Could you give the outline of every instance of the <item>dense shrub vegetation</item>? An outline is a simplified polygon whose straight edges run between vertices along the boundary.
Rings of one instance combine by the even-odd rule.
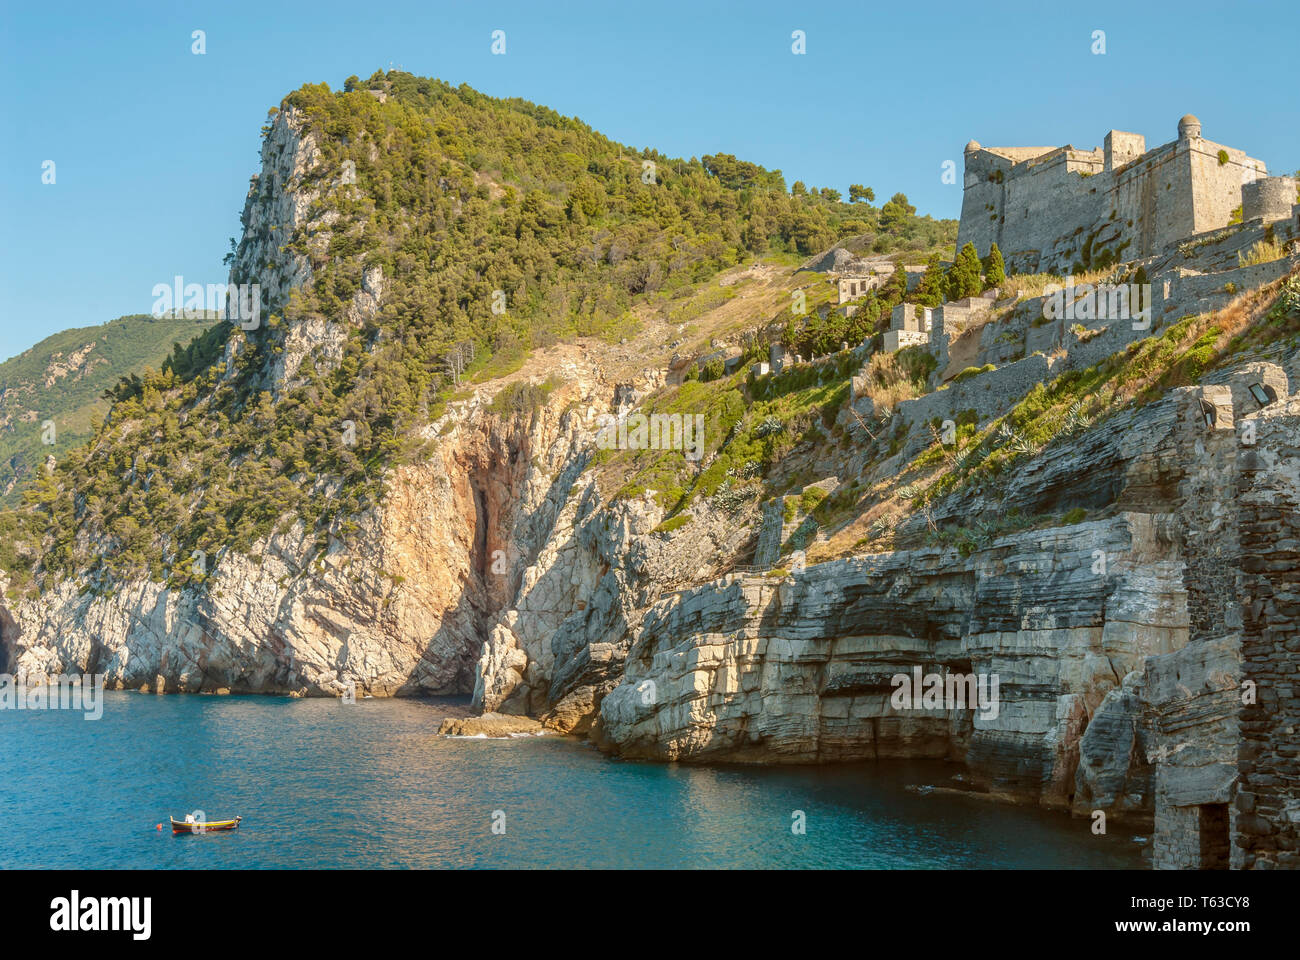
[[[26,510],[6,520],[14,556],[39,554],[49,572],[90,572],[92,584],[137,572],[179,583],[203,579],[190,560],[196,550],[217,561],[225,550],[247,551],[261,536],[301,524],[321,545],[349,531],[347,519],[379,502],[385,466],[419,454],[414,429],[438,417],[465,379],[496,376],[519,367],[532,349],[584,335],[616,339],[632,328],[629,309],[648,298],[669,296],[755,256],[806,256],[846,237],[864,237],[876,249],[925,249],[950,240],[956,225],[919,217],[900,193],[878,210],[860,185],[846,204],[834,190],[786,190],[783,174],[722,154],[684,161],[614,143],[578,120],[523,100],[490,98],[464,86],[392,72],[346,82],[344,93],[311,84],[285,98],[314,132],[321,158],[306,176],[315,226],[278,244],[310,262],[313,281],[284,302],[264,305],[264,325],[250,334],[224,323],[114,391],[112,413],[89,445],[71,452],[32,492]],[[336,323],[348,336],[338,363],[307,357],[294,387],[277,398],[269,372],[285,349],[285,328],[308,321]],[[381,266],[386,287],[378,315],[357,327],[347,321],[365,270]],[[499,399],[502,415],[526,414],[540,401],[538,389],[519,386]],[[720,378],[717,415],[723,423],[740,421],[739,394]],[[466,368],[449,371],[448,353],[468,344]],[[238,265],[249,244],[274,235],[245,236],[230,258]],[[348,160],[355,169],[355,190],[339,183]],[[254,181],[255,196],[266,196],[279,185]]]

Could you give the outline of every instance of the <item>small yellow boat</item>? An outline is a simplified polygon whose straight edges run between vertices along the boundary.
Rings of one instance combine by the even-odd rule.
[[[174,835],[179,834],[201,834],[209,832],[229,831],[237,828],[243,817],[237,817],[232,820],[214,821],[194,821],[190,820],[180,821],[169,817]]]

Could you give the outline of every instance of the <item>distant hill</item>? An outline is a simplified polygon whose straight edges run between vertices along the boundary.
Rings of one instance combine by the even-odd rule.
[[[156,317],[147,314],[126,316],[99,325],[66,330],[49,337],[19,355],[0,364],[0,507],[19,504],[25,477],[40,466],[48,454],[60,458],[64,452],[91,437],[93,420],[107,412],[108,404],[101,395],[131,373],[141,374],[148,368],[160,369],[176,343],[186,344],[212,326],[215,321]],[[54,421],[53,446],[43,443],[43,423]]]

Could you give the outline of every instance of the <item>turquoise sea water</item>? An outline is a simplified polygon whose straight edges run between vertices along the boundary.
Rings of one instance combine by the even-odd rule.
[[[544,868],[786,867],[791,868],[1122,868],[1143,866],[1130,830],[1093,837],[1087,820],[960,797],[916,794],[905,786],[947,783],[953,768],[928,762],[766,768],[618,762],[571,738],[447,739],[435,735],[441,716],[465,714],[463,700],[366,700],[350,706],[337,701],[260,697],[156,696],[107,692],[102,720],[86,721],[76,712],[0,711],[0,868]],[[238,832],[173,838],[166,819],[199,809],[212,819],[244,816]],[[806,817],[806,834],[791,833],[794,810]]]

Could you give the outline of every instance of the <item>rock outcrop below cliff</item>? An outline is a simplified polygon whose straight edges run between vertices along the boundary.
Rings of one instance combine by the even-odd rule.
[[[1054,806],[1070,806],[1081,735],[1106,699],[1148,656],[1172,651],[1185,644],[1187,624],[1177,554],[1165,517],[1125,513],[1114,519],[1015,535],[965,559],[952,549],[925,549],[819,564],[781,579],[740,575],[663,600],[649,611],[635,635],[623,683],[603,700],[596,739],[620,755],[663,759],[792,762],[929,756],[964,760],[979,785],[996,792],[1018,794]],[[897,710],[890,704],[894,676],[910,676],[918,666],[924,674],[998,676],[1000,702],[995,712],[961,708]]]

